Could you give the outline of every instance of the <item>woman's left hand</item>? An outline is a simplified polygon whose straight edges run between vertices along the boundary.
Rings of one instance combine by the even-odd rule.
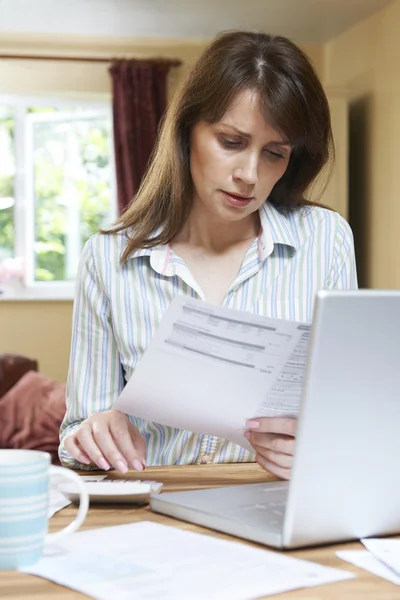
[[[297,420],[293,418],[281,417],[261,417],[246,421],[247,430],[244,434],[256,452],[256,462],[267,471],[283,479],[290,479],[291,470],[293,458]]]

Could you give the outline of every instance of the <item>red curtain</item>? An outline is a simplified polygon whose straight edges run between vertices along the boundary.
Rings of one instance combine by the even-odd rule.
[[[155,142],[158,126],[167,104],[167,76],[171,66],[177,66],[180,62],[165,60],[119,60],[112,63],[110,70],[112,80],[115,159],[119,210],[120,214],[124,211],[138,190],[142,178]]]

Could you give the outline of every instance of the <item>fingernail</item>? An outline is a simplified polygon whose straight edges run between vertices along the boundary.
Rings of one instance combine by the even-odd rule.
[[[78,459],[80,463],[88,465],[90,465],[91,460],[86,457],[82,455],[80,455],[79,459]]]
[[[146,467],[146,461],[143,459],[142,461],[143,469],[147,468]]]
[[[143,468],[143,464],[139,461],[140,460],[134,459],[132,465],[133,463],[133,468],[137,471],[142,471],[144,467]]]
[[[253,420],[247,420],[245,424],[248,429],[257,429],[261,426],[260,425],[259,421]]]
[[[97,461],[97,465],[102,469],[105,470],[109,470],[110,468],[110,466],[108,462],[102,457]]]
[[[247,432],[243,432],[245,433],[243,434],[245,438],[247,438],[249,440],[251,436],[250,432],[249,431],[245,431]]]
[[[124,474],[128,471],[128,468],[125,462],[121,460],[117,460],[114,465],[116,469],[120,472]]]

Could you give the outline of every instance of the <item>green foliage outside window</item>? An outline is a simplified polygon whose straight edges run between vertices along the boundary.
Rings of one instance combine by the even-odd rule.
[[[71,223],[79,230],[75,232],[74,243],[81,248],[88,238],[102,227],[109,223],[111,196],[110,182],[112,178],[110,161],[111,123],[108,117],[86,118],[80,113],[76,119],[41,121],[33,123],[34,149],[31,164],[33,174],[35,229],[35,277],[35,281],[63,281],[73,278],[68,272],[67,265],[68,244],[71,237]],[[13,208],[2,209],[0,204],[0,253],[12,255],[14,239],[13,216]],[[0,178],[0,199],[14,195],[13,184],[13,176]],[[55,109],[30,109],[29,112],[49,112]],[[0,128],[4,122],[0,107]],[[12,126],[9,135],[13,136]],[[77,266],[74,261],[73,270]]]
[[[12,151],[12,147],[14,136],[14,122],[12,109],[8,107],[4,107],[0,106],[0,134],[1,138],[0,155],[0,259],[13,256],[14,246],[14,236],[13,207],[12,205],[6,208],[1,208],[10,203],[5,200],[14,198],[14,176],[7,168],[11,164],[5,165],[5,163],[14,162],[14,157]]]

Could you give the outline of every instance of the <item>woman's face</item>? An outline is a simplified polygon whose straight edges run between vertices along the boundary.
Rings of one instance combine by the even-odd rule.
[[[190,168],[194,186],[194,203],[197,209],[205,210],[218,220],[233,221],[244,219],[258,210],[268,197],[277,182],[285,172],[290,158],[291,146],[273,127],[266,122],[260,111],[258,93],[253,90],[244,90],[217,123],[209,124],[201,121],[194,126],[191,136]]]

